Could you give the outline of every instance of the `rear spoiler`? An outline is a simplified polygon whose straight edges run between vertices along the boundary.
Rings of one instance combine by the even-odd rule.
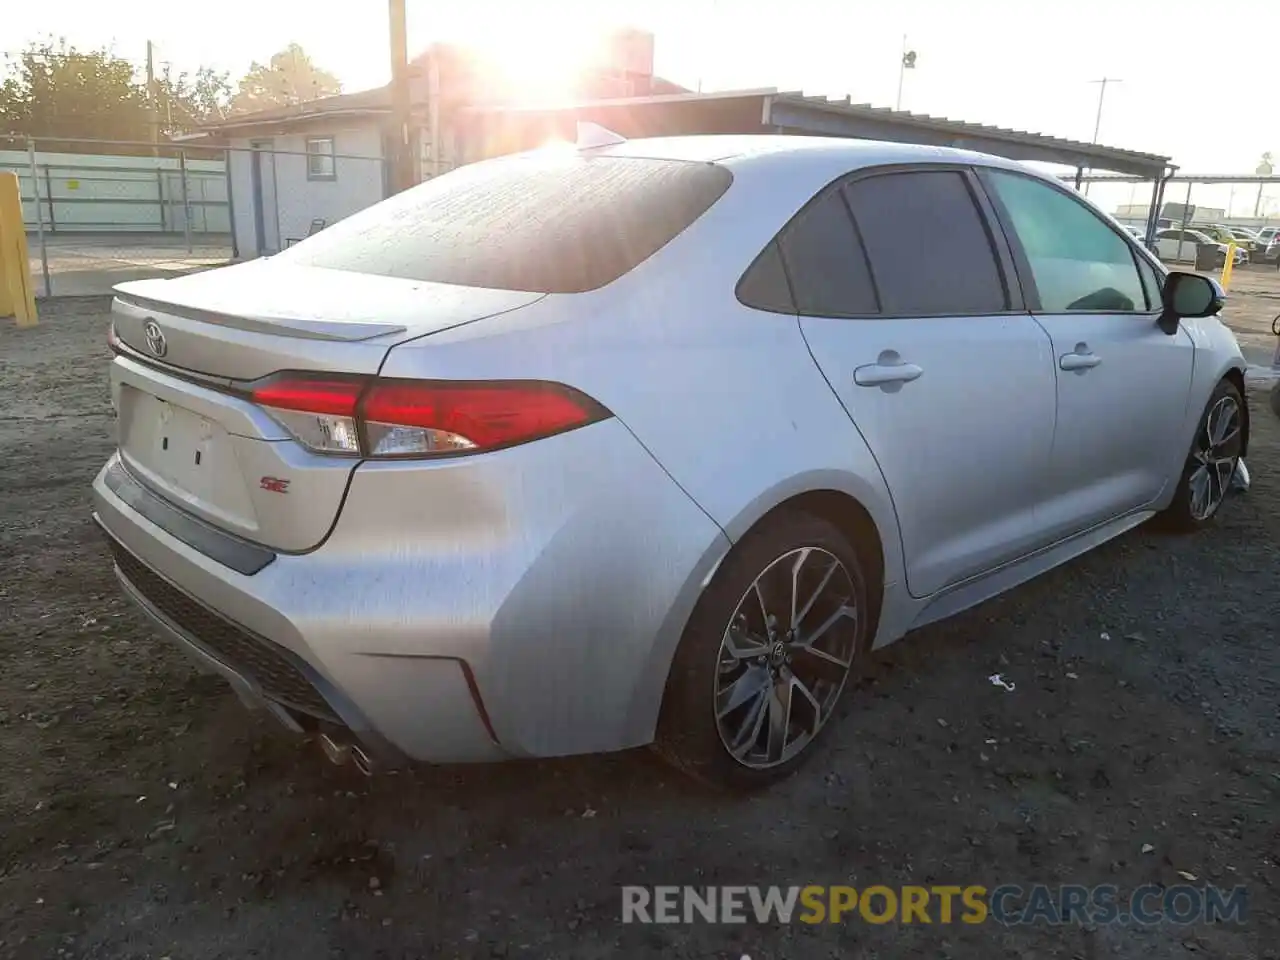
[[[399,324],[373,321],[328,321],[315,319],[235,315],[202,309],[140,296],[128,292],[131,282],[115,286],[114,291],[116,301],[143,310],[177,316],[245,331],[299,339],[345,342],[356,342],[406,332],[407,328]]]

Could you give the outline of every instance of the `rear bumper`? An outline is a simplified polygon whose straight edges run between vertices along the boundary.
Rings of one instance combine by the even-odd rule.
[[[260,644],[262,653],[237,658],[233,651],[210,645],[208,633],[194,629],[191,613],[180,608],[198,606],[197,602],[144,566],[108,532],[97,513],[92,516],[109,541],[122,590],[150,619],[161,635],[173,642],[205,669],[223,676],[247,706],[269,710],[285,727],[300,733],[313,726],[331,729],[337,725],[346,729],[382,767],[400,766],[406,756],[377,732],[353,704],[305,661],[289,656],[265,639],[245,635],[247,641]],[[200,615],[207,621],[219,616],[206,608]]]
[[[252,574],[241,573],[163,528],[109,485],[114,457],[94,484],[95,512],[116,553],[116,567],[127,591],[170,638],[229,679],[244,698],[348,727],[374,756],[446,762],[606,751],[638,745],[651,740],[671,655],[705,578],[729,545],[720,532],[617,421],[605,422],[512,450],[430,464],[364,463],[354,473],[345,506],[328,540],[307,555],[281,554]]]

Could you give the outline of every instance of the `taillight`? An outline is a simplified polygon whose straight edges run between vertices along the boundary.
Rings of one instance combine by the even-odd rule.
[[[423,457],[498,449],[567,431],[610,416],[609,412],[588,397],[564,385],[538,381],[497,381],[470,383],[431,381],[402,381],[281,374],[253,388],[250,396],[307,448],[320,453],[379,458]]]
[[[252,390],[251,399],[263,407],[303,445],[316,452],[358,457],[361,452],[357,422],[357,404],[365,383],[357,379],[329,379],[285,375],[264,382]]]

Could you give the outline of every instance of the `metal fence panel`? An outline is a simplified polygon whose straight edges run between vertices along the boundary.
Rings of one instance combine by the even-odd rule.
[[[42,295],[108,294],[116,284],[132,279],[173,276],[256,256],[270,255],[387,196],[387,178],[383,157],[329,153],[317,160],[303,136],[283,135],[273,139],[216,149],[107,140],[57,141],[57,150],[41,150],[42,142],[0,138],[0,168],[19,174],[24,218],[30,235],[31,264]],[[79,146],[85,153],[65,152]]]

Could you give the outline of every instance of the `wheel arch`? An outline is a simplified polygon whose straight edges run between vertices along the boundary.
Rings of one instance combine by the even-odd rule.
[[[1250,415],[1244,375],[1242,370],[1236,367],[1231,367],[1225,371],[1221,378],[1230,382],[1239,390],[1242,399],[1241,452],[1241,458],[1247,455],[1250,435]]]
[[[716,555],[708,564],[699,564],[691,576],[688,598],[682,598],[654,644],[648,674],[637,684],[629,711],[628,727],[632,742],[650,742],[655,735],[675,652],[698,602],[721,565],[742,538],[766,520],[788,510],[801,510],[830,522],[845,535],[867,566],[865,572],[872,615],[867,630],[868,645],[875,640],[887,585],[900,578],[902,561],[899,530],[887,492],[868,484],[865,490],[843,473],[822,471],[806,479],[797,478],[756,499],[723,527],[727,541],[721,538],[713,549]]]
[[[837,528],[855,550],[863,563],[872,615],[867,634],[868,642],[874,638],[884,593],[886,562],[883,537],[870,511],[856,498],[846,492],[828,488],[811,490],[792,496],[780,502],[756,519],[749,529],[754,529],[780,514],[790,511],[803,512],[827,521]]]

